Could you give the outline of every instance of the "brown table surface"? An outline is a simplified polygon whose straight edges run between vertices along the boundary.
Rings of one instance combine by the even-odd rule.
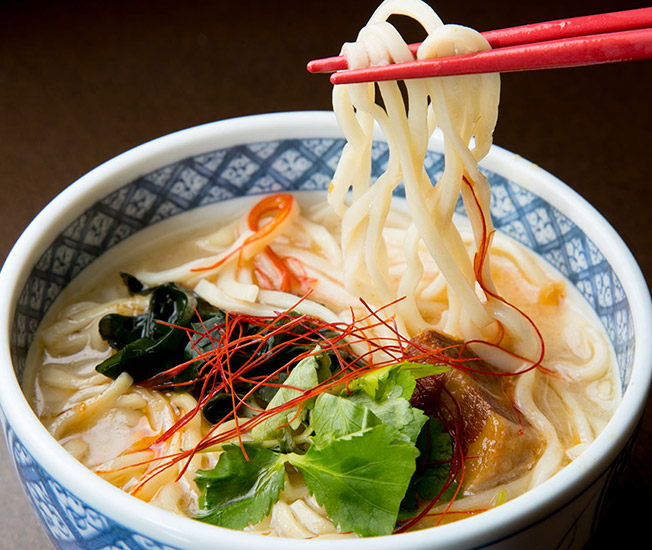
[[[169,132],[219,119],[273,111],[330,109],[330,87],[326,77],[309,75],[303,68],[307,59],[337,54],[342,42],[353,39],[377,4],[376,0],[319,1],[170,1],[39,2],[28,0],[0,2],[0,259],[4,258],[28,222],[63,188],[100,163],[136,145]],[[652,60],[625,64],[505,75],[502,80],[501,114],[494,142],[518,153],[560,177],[596,207],[617,230],[634,253],[648,281],[652,276],[650,213],[650,174],[652,119]],[[490,3],[471,0],[467,2],[437,2],[443,21],[461,23],[483,30],[566,17],[641,7],[645,4],[614,0],[525,2],[514,0]],[[644,534],[642,498],[651,492],[652,416],[648,407],[621,496],[591,547],[599,548]],[[53,548],[29,510],[2,445],[0,453],[0,485],[3,495],[0,506],[1,549]]]

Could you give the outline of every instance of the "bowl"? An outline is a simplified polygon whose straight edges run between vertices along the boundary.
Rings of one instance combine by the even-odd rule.
[[[332,112],[296,112],[245,117],[207,124],[165,136],[135,148],[103,164],[67,188],[34,219],[12,249],[0,273],[0,334],[0,400],[2,425],[11,456],[27,496],[46,533],[57,548],[156,550],[275,548],[287,550],[332,547],[334,541],[277,539],[219,528],[174,515],[133,498],[99,478],[71,457],[45,430],[22,394],[20,383],[28,349],[41,319],[55,298],[72,279],[105,251],[150,225],[204,205],[267,192],[327,189],[344,142]],[[456,523],[406,534],[336,542],[340,550],[355,549],[581,548],[595,531],[610,489],[627,460],[652,379],[652,306],[647,286],[637,264],[619,236],[585,200],[550,174],[515,154],[494,146],[481,165],[492,186],[492,214],[496,228],[528,246],[568,278],[598,315],[615,349],[624,398],[607,427],[581,456],[539,487],[494,509]],[[443,165],[441,137],[434,136],[426,161],[428,172],[435,177]],[[387,158],[387,145],[379,139],[373,147],[373,171],[380,173]]]

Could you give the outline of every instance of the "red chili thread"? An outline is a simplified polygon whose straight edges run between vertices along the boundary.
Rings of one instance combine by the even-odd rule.
[[[516,373],[501,373],[501,375],[508,376],[517,374],[521,374],[537,368],[549,375],[552,372],[541,365],[545,355],[545,343],[542,335],[533,320],[519,308],[488,288],[483,277],[483,268],[488,256],[491,238],[495,232],[494,230],[488,235],[487,226],[486,214],[481,207],[474,188],[474,183],[468,177],[462,176],[463,181],[468,187],[471,193],[476,210],[482,222],[481,241],[477,251],[474,256],[474,272],[478,283],[485,294],[499,301],[518,312],[527,322],[532,328],[540,344],[540,355],[534,362],[530,359],[522,357],[504,348],[498,344],[480,340],[472,340],[465,343],[475,343],[487,345],[500,350],[516,358],[524,360],[528,362],[532,362],[531,366]],[[499,324],[504,332],[504,327],[499,322]]]

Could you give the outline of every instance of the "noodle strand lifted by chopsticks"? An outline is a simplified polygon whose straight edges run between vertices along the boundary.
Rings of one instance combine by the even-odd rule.
[[[348,141],[329,190],[329,202],[342,219],[345,286],[352,293],[376,305],[389,303],[406,296],[396,307],[399,325],[412,334],[429,326],[413,298],[422,268],[417,249],[422,240],[451,289],[449,298],[460,315],[449,315],[446,331],[470,339],[489,339],[495,334],[497,320],[515,340],[514,353],[536,357],[541,345],[523,317],[491,294],[495,291],[487,255],[479,268],[473,265],[473,253],[484,250],[492,239],[493,227],[489,213],[490,195],[489,184],[477,165],[489,150],[497,117],[500,82],[497,73],[404,81],[406,101],[396,81],[335,86],[333,94],[334,111]],[[486,50],[490,45],[477,31],[464,27],[444,24],[426,4],[416,0],[392,1],[383,2],[360,33],[357,41],[342,47],[350,68],[413,60],[413,55],[396,29],[386,20],[393,15],[407,15],[420,23],[428,34],[417,53],[419,59]],[[405,187],[407,206],[413,222],[405,237],[406,269],[397,288],[391,288],[388,266],[387,249],[382,233],[387,217],[393,192],[402,181]],[[445,169],[434,186],[425,170],[424,163],[428,142],[437,127],[441,130],[444,139]],[[386,170],[372,182],[370,157],[375,123],[379,126],[390,147]],[[460,193],[464,202],[474,235],[474,247],[470,255],[452,219]],[[346,202],[349,190],[353,193],[351,202]],[[484,356],[497,350],[483,350]],[[508,369],[516,370],[521,363]]]

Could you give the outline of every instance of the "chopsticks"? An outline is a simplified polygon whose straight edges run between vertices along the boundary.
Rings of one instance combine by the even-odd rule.
[[[482,33],[494,49],[475,53],[349,70],[346,58],[341,56],[309,61],[307,68],[312,73],[340,71],[331,75],[331,83],[336,84],[355,83],[493,72],[505,72],[568,67],[647,59],[652,58],[652,8],[637,9],[533,24],[491,31]],[[415,54],[421,44],[410,44],[410,49]]]

